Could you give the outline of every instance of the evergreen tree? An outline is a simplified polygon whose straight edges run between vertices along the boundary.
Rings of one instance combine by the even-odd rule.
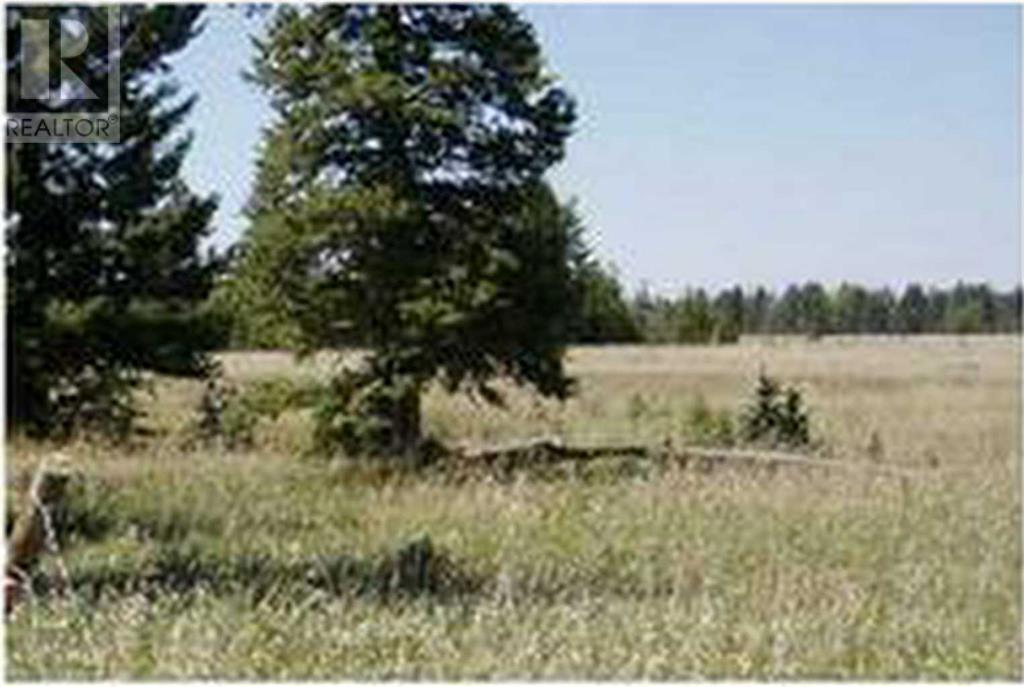
[[[612,268],[603,266],[587,256],[574,267],[574,279],[578,293],[579,303],[570,333],[571,341],[582,343],[622,343],[639,341],[641,334],[634,312],[624,298],[621,285]]]
[[[688,290],[679,304],[676,314],[678,319],[676,324],[677,330],[676,340],[683,343],[705,344],[711,342],[714,332],[715,324],[710,301],[706,292],[702,287],[695,290]]]
[[[802,295],[800,287],[795,284],[791,284],[785,290],[773,309],[771,320],[772,331],[778,333],[800,333],[803,318]]]
[[[928,331],[934,333],[944,332],[949,331],[946,322],[946,312],[949,301],[949,294],[942,290],[934,287],[929,289],[928,296]]]
[[[984,312],[982,303],[977,299],[973,297],[972,288],[963,282],[958,281],[953,288],[946,302],[944,317],[945,331],[960,334],[967,334],[981,331],[983,326]]]
[[[200,6],[122,6],[120,143],[8,143],[6,147],[7,345],[7,421],[38,434],[64,434],[84,426],[126,431],[134,414],[130,395],[144,370],[191,375],[203,370],[203,351],[215,340],[198,307],[210,287],[217,261],[200,255],[198,245],[207,232],[216,201],[191,194],[178,174],[189,146],[189,136],[176,135],[195,99],[177,97],[178,87],[166,77],[168,57],[184,48],[197,33]],[[59,27],[61,18],[89,23],[106,20],[104,7],[8,7],[7,111],[25,111],[20,100],[21,39],[18,19],[30,15]],[[92,41],[79,63],[79,78],[95,90],[105,83],[111,58],[103,41]],[[75,86],[63,82],[52,85],[63,100],[57,112],[81,109]]]
[[[662,296],[657,296],[652,293],[649,285],[643,284],[633,302],[635,317],[640,327],[643,340],[650,343],[662,343],[673,342],[677,340],[677,335],[674,324],[674,304]]]
[[[974,300],[978,303],[978,307],[980,311],[980,331],[987,333],[991,333],[997,331],[997,307],[996,300],[990,287],[985,283],[974,285],[972,295]]]
[[[869,310],[869,293],[862,287],[843,282],[837,291],[835,297],[835,320],[837,331],[851,334],[868,332]]]
[[[897,306],[896,323],[897,330],[902,333],[911,334],[918,334],[926,331],[928,316],[927,308],[928,304],[926,295],[920,284],[912,283],[907,286],[902,295]]]
[[[1000,326],[1000,331],[1021,333],[1022,323],[1022,301],[1024,301],[1024,289],[1018,284],[1013,291],[1003,295],[1001,299],[1003,304],[1002,309],[1003,313]]]
[[[821,285],[815,282],[809,282],[804,285],[800,294],[800,320],[799,331],[813,337],[820,337],[832,331],[832,309],[831,302],[827,293]]]
[[[763,287],[758,287],[752,296],[747,300],[745,308],[746,313],[744,319],[747,332],[760,334],[767,332],[770,314],[773,306],[773,295]]]
[[[285,308],[287,302],[281,290],[280,271],[290,257],[282,252],[288,249],[288,242],[274,240],[275,235],[287,230],[280,217],[270,213],[262,213],[249,230],[247,240],[235,246],[231,253],[229,266],[210,296],[210,308],[226,322],[229,329],[228,342],[232,348],[249,349],[294,349],[301,345],[302,337],[297,324]]]
[[[896,306],[895,298],[890,289],[884,288],[879,290],[868,292],[866,312],[864,314],[866,319],[862,327],[861,331],[865,333],[881,334],[890,333]]]
[[[742,288],[738,285],[724,291],[715,298],[714,313],[716,324],[715,340],[720,343],[736,342],[744,331],[745,319],[744,296]]]
[[[323,5],[308,7],[279,6],[271,20],[267,38],[259,43],[253,78],[270,94],[276,117],[264,140],[252,210],[253,224],[243,251],[272,257],[243,269],[271,271],[288,316],[296,322],[305,349],[335,346],[357,339],[371,348],[363,369],[342,371],[318,415],[317,437],[324,449],[339,444],[348,451],[415,455],[421,444],[420,395],[425,385],[436,378],[450,389],[465,386],[492,401],[500,400],[488,382],[498,374],[535,386],[542,394],[565,397],[572,387],[560,363],[574,301],[571,267],[573,217],[542,180],[546,170],[561,159],[574,118],[573,100],[547,74],[533,29],[516,12],[504,5]]]

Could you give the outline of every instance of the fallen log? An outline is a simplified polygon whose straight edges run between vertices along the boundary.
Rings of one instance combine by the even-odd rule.
[[[780,468],[840,470],[874,473],[896,477],[906,477],[924,474],[924,470],[880,465],[876,463],[842,461],[800,453],[771,450],[697,446],[688,445],[674,446],[669,443],[658,445],[639,445],[635,444],[575,446],[567,445],[558,438],[539,437],[493,445],[477,446],[465,445],[455,448],[454,455],[462,465],[480,464],[491,466],[498,464],[506,468],[530,464],[554,464],[562,462],[587,462],[610,457],[634,457],[640,459],[659,459],[671,461],[684,468],[691,467],[707,471],[723,466],[762,469],[773,472]],[[933,474],[935,469],[926,471]]]
[[[637,445],[566,446],[559,438],[541,437],[501,444],[478,447],[463,446],[456,449],[456,455],[463,460],[482,462],[488,464],[504,459],[531,458],[538,462],[585,461],[608,457],[637,456],[647,456],[650,450],[647,446]]]
[[[703,447],[695,446],[685,446],[672,448],[668,456],[682,466],[695,465],[708,469],[718,465],[729,465],[772,470],[789,467],[793,468],[839,470],[876,473],[899,477],[919,475],[925,471],[908,468],[899,468],[875,463],[842,461],[799,453],[793,453],[769,450]]]

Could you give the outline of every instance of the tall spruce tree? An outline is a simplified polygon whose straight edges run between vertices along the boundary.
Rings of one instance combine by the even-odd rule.
[[[741,286],[736,285],[730,289],[727,289],[718,294],[714,300],[715,317],[717,322],[714,339],[719,343],[725,343],[736,342],[744,331],[744,294]]]
[[[905,289],[896,306],[896,312],[897,332],[908,334],[919,334],[925,331],[928,324],[927,297],[923,288],[917,283],[910,283]]]
[[[569,334],[572,341],[578,343],[592,344],[638,342],[641,338],[640,328],[635,314],[624,296],[622,286],[612,265],[605,266],[589,255],[582,255],[574,266],[573,274],[577,292],[578,305]]]
[[[195,100],[178,98],[176,85],[167,78],[167,58],[183,49],[197,33],[200,6],[124,6],[120,8],[121,52],[121,141],[117,143],[9,143],[6,147],[6,214],[7,422],[38,434],[62,434],[86,426],[125,431],[134,415],[131,393],[144,370],[188,375],[200,371],[213,333],[204,326],[196,307],[209,289],[216,261],[200,255],[198,243],[208,232],[216,201],[191,194],[179,175],[190,137],[175,134]],[[86,24],[105,21],[105,7],[8,7],[7,111],[20,111],[21,38],[18,19],[29,13],[57,28],[63,18]],[[91,41],[77,71],[84,84],[101,90],[112,58],[104,41]],[[65,98],[57,112],[80,109],[73,86],[60,82],[52,87]]]
[[[516,12],[504,5],[350,5],[278,8],[259,47],[253,77],[270,95],[277,118],[265,136],[251,211],[252,221],[235,279],[241,287],[272,283],[279,303],[298,327],[306,350],[361,342],[371,353],[360,370],[342,370],[318,412],[317,437],[321,446],[355,452],[415,456],[421,444],[420,397],[425,385],[436,378],[450,389],[465,387],[493,402],[500,401],[489,381],[499,374],[532,385],[543,394],[566,397],[571,387],[561,362],[573,298],[571,267],[573,217],[543,181],[545,172],[562,158],[574,118],[574,103],[546,71],[534,31]]]

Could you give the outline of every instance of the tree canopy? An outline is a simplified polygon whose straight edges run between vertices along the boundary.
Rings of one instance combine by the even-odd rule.
[[[203,367],[205,349],[213,343],[213,329],[205,326],[197,305],[206,297],[217,265],[213,257],[200,255],[199,242],[208,233],[216,199],[192,194],[179,175],[190,141],[189,136],[177,134],[195,99],[178,97],[178,87],[168,77],[167,58],[185,47],[197,33],[201,6],[125,6],[120,8],[122,47],[119,56],[109,55],[103,42],[92,42],[80,75],[87,86],[105,81],[112,56],[121,58],[121,141],[117,143],[7,143],[5,180],[8,204],[5,218],[7,305],[7,421],[40,434],[67,433],[83,426],[125,430],[135,413],[130,394],[145,369],[176,374],[197,374]],[[107,10],[99,7],[7,8],[12,27],[23,12],[51,20],[74,18],[86,23]],[[20,33],[8,31],[7,94],[9,110],[19,111]],[[75,111],[78,103],[70,98],[62,104],[65,111]]]
[[[561,361],[572,304],[571,271],[574,218],[545,182],[544,173],[562,158],[575,116],[573,101],[546,70],[534,31],[515,11],[504,5],[326,5],[301,8],[282,6],[274,13],[266,38],[258,43],[252,78],[269,93],[276,117],[264,138],[250,214],[253,223],[242,244],[236,288],[274,289],[305,350],[361,342],[372,351],[360,372],[343,371],[319,421],[319,434],[326,444],[342,443],[349,451],[408,451],[420,442],[419,394],[435,378],[449,388],[466,387],[492,402],[500,399],[489,382],[499,374],[536,387],[541,393],[564,397],[572,388]]]

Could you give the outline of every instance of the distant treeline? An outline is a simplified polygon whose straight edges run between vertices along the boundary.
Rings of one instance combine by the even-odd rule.
[[[901,292],[890,288],[873,289],[848,283],[829,289],[816,282],[791,285],[780,293],[761,287],[746,290],[739,286],[715,292],[695,287],[676,297],[652,294],[646,287],[633,297],[627,295],[614,271],[588,259],[575,265],[577,297],[567,325],[567,339],[572,343],[681,343],[685,344],[734,343],[742,335],[803,335],[813,337],[835,334],[966,334],[1021,332],[1022,287],[1000,292],[983,283],[958,283],[948,289],[909,284]],[[255,310],[253,315],[242,317],[237,309],[224,321],[231,333],[225,332],[224,345],[234,348],[287,348],[297,345],[293,328],[273,306]]]
[[[701,288],[689,289],[677,298],[653,294],[646,288],[629,300],[610,271],[602,270],[592,276],[574,339],[583,343],[634,342],[667,343],[730,343],[744,334],[794,334],[814,337],[832,334],[937,334],[1008,333],[1021,331],[1022,287],[1000,293],[986,284],[959,283],[947,289],[910,284],[900,292],[887,288],[872,289],[848,283],[829,289],[816,282],[791,285],[780,293],[761,287],[745,290],[740,285],[714,293]]]

